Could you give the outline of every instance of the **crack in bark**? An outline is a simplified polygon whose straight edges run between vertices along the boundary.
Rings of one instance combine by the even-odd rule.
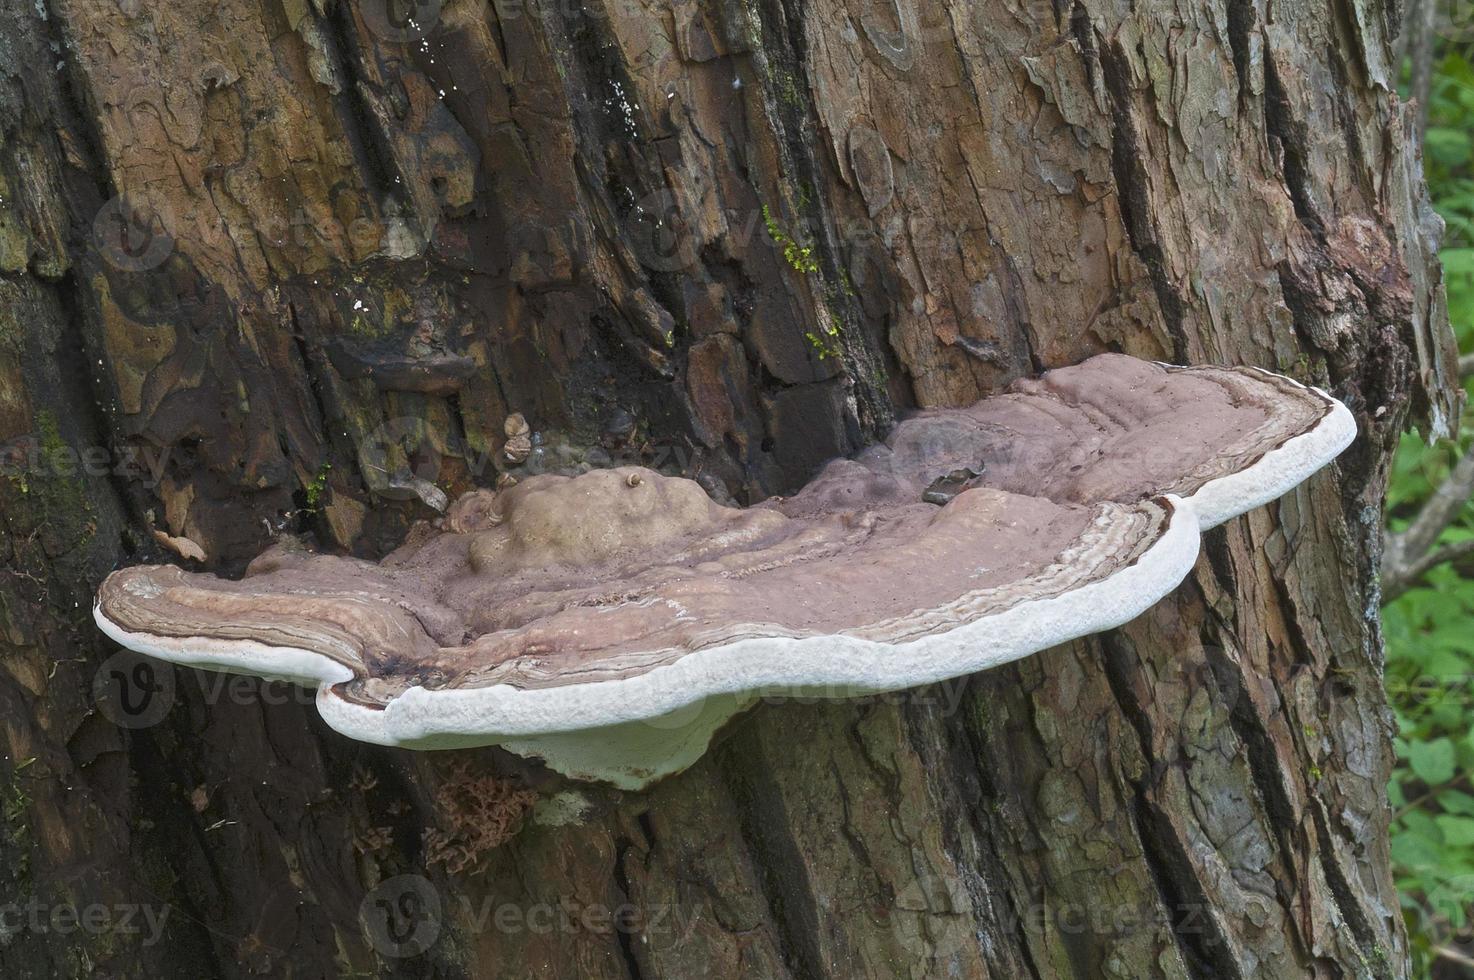
[[[356,169],[363,175],[366,189],[374,195],[376,208],[382,209],[384,200],[391,198],[400,201],[402,213],[415,214],[414,210],[395,192],[396,180],[406,186],[394,162],[394,156],[389,139],[377,123],[374,114],[367,104],[363,89],[369,87],[358,64],[365,56],[357,41],[351,21],[352,14],[347,4],[338,4],[323,16],[323,43],[345,83],[342,92],[331,97],[338,105],[343,135],[359,165]]]
[[[1008,877],[997,847],[1000,828],[994,826],[984,805],[984,798],[1001,799],[998,788],[990,779],[991,769],[985,763],[995,755],[976,710],[969,710],[963,717],[963,724],[943,727],[949,763],[945,768],[957,777],[946,782],[958,792],[956,803],[962,819],[970,826],[978,851],[979,867],[967,869],[974,871],[976,879],[1002,886]],[[1010,926],[1014,944],[1030,977],[1039,980],[1043,975],[1035,961],[1025,927],[1024,917],[1016,906],[1013,889],[998,887],[979,895],[973,887],[968,887],[969,895],[975,908],[986,908],[997,926]],[[991,973],[1009,977],[1019,964],[995,962],[994,950],[1004,944],[983,944],[982,950]],[[1007,904],[1006,910],[995,909],[993,899],[1001,892]],[[970,681],[969,702],[981,696]],[[964,882],[970,886],[976,883],[973,876],[964,876]],[[943,828],[951,832],[954,822],[946,820]]]
[[[103,384],[93,366],[106,358],[101,340],[94,342],[87,327],[87,318],[79,303],[84,291],[72,266],[54,286],[48,285],[56,300],[62,315],[61,331],[54,356],[61,367],[59,374],[69,396],[65,401],[71,410],[86,420],[82,428],[94,434],[99,442],[118,443],[117,435],[103,405],[112,398],[100,389]],[[131,516],[135,521],[146,522],[147,503],[143,495],[132,488],[132,483],[116,466],[106,468],[105,481],[112,493],[116,510]],[[76,344],[66,343],[73,338]]]
[[[1139,780],[1125,780],[1135,794],[1129,802],[1133,824],[1161,904],[1170,916],[1172,934],[1184,964],[1195,980],[1241,980],[1245,977],[1201,880],[1187,844],[1178,837],[1169,817],[1152,799],[1165,771],[1180,764],[1160,761],[1155,751],[1152,719],[1133,694],[1127,673],[1136,669],[1137,657],[1132,645],[1116,630],[1101,635],[1102,667],[1116,703],[1138,737],[1143,758],[1153,763]],[[1195,910],[1204,929],[1190,929],[1190,919]]]
[[[1132,809],[1133,824],[1142,847],[1142,852],[1162,901],[1171,916],[1172,933],[1184,964],[1191,976],[1200,980],[1243,980],[1245,975],[1227,943],[1206,892],[1200,887],[1195,868],[1186,849],[1174,833],[1169,818],[1150,802],[1144,786],[1138,786]],[[1206,925],[1206,936],[1190,927],[1195,909],[1198,921]]]
[[[1356,118],[1349,101],[1349,93],[1354,89],[1345,62],[1335,45],[1327,45],[1327,62],[1334,82],[1330,89],[1332,110],[1347,147],[1347,155],[1352,164],[1352,177],[1358,188],[1368,201],[1376,201],[1378,196],[1365,167],[1361,165],[1366,158]],[[1348,10],[1344,0],[1338,0],[1333,5],[1339,16],[1335,18],[1338,29],[1351,39],[1350,46],[1360,53],[1360,33],[1355,29],[1353,16]],[[1364,61],[1361,67],[1363,76],[1368,72]]]
[[[797,845],[783,831],[792,826],[786,816],[779,791],[765,765],[758,742],[751,732],[743,729],[719,749],[719,770],[735,806],[740,834],[751,856],[785,965],[793,976],[814,980],[827,976],[819,943],[819,914],[803,871],[803,861]]]
[[[323,396],[320,372],[322,359],[319,353],[310,348],[305,333],[302,329],[295,303],[287,302],[288,317],[292,327],[293,348],[300,359],[302,369],[313,404],[318,413],[318,421],[323,431],[326,431],[328,420],[332,417]]]
[[[1281,848],[1288,853],[1292,851],[1286,839],[1288,829],[1297,825],[1294,805],[1283,782],[1271,777],[1282,772],[1276,752],[1274,739],[1246,690],[1240,666],[1228,654],[1227,647],[1205,638],[1203,645],[1206,662],[1221,695],[1229,704],[1228,719],[1234,733],[1247,756],[1249,776],[1256,788],[1269,825],[1280,840]],[[1288,873],[1294,879],[1294,868],[1288,868]]]
[[[1288,94],[1279,76],[1274,57],[1267,54],[1263,61],[1265,76],[1264,121],[1266,134],[1276,142],[1281,152],[1285,181],[1297,218],[1323,244],[1326,237],[1324,222],[1316,210],[1309,191],[1309,181],[1306,149],[1307,135],[1305,124],[1295,119]]]
[[[68,134],[74,147],[84,151],[82,162],[92,169],[82,179],[89,179],[94,170],[103,169],[104,174],[91,181],[102,193],[101,200],[117,192],[110,176],[97,162],[106,160],[101,128],[101,113],[83,111],[89,98],[85,75],[80,58],[67,58],[56,93],[69,118],[56,121],[56,128]],[[31,7],[40,15],[44,9],[42,33],[47,37],[54,51],[71,51],[81,48],[69,19],[64,17],[55,0],[45,0]]]
[[[1251,63],[1251,32],[1257,23],[1258,17],[1253,0],[1226,0],[1226,12],[1228,31],[1228,42],[1238,83],[1238,102],[1241,111],[1252,92]]]
[[[633,842],[626,838],[621,838],[615,841],[616,857],[613,873],[613,881],[627,904],[635,905],[628,873],[627,863],[633,850]],[[617,927],[613,928],[623,963],[631,980],[642,980],[643,975],[634,946],[633,930]],[[643,812],[640,816],[642,833],[650,840],[650,830],[642,823],[649,818]]]
[[[1214,576],[1220,587],[1227,595],[1238,595],[1238,576],[1232,560],[1232,550],[1228,542],[1228,530],[1226,526],[1220,526],[1204,533],[1200,547],[1201,554],[1206,558]]]
[[[1338,908],[1349,926],[1352,938],[1364,961],[1374,962],[1383,957],[1376,929],[1357,897],[1356,890],[1347,879],[1338,859],[1335,844],[1336,836],[1331,833],[1329,820],[1319,799],[1313,799],[1310,808],[1311,817],[1317,828],[1321,867]]]
[[[1173,347],[1173,357],[1176,363],[1187,363],[1189,346],[1185,327],[1186,307],[1182,297],[1167,275],[1165,255],[1152,224],[1151,196],[1144,163],[1151,155],[1143,151],[1132,111],[1129,60],[1117,41],[1100,50],[1099,60],[1111,107],[1112,130],[1111,160],[1119,210],[1133,249],[1147,268]]]
[[[835,762],[831,762],[830,769],[837,789],[841,810],[840,833],[855,859],[857,865],[869,869],[875,868],[875,862],[861,836],[857,833],[852,821],[853,805],[848,787],[845,783],[844,776]],[[896,798],[900,787],[894,783],[894,774],[884,774],[864,751],[863,742],[850,724],[847,728],[847,736],[860,744],[860,751],[872,771],[892,784],[889,798]],[[883,884],[877,879],[877,886]]]
[[[791,98],[778,92],[774,71],[767,71],[768,105],[777,111],[771,116],[783,165],[804,187],[811,188],[810,207],[816,212],[807,229],[814,235],[825,283],[843,282],[843,244],[833,232],[836,227],[825,191],[834,182],[824,179],[825,167],[807,136],[823,124],[811,98],[807,67],[807,39],[804,22],[804,4],[795,0],[764,0],[757,4],[764,39],[763,54],[766,61],[777,62],[792,86]],[[884,384],[873,384],[872,375],[890,366],[883,352],[872,348],[869,331],[852,329],[865,320],[847,290],[839,290],[825,301],[836,307],[847,327],[840,339],[847,361],[858,361],[848,374],[858,418],[846,421],[846,427],[859,444],[881,438],[895,421],[895,409]]]

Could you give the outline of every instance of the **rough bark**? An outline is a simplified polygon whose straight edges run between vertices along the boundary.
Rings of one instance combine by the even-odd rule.
[[[1395,9],[1372,0],[1017,3],[737,0],[648,3],[451,0],[417,7],[423,40],[379,3],[11,0],[0,9],[0,429],[11,451],[0,487],[0,691],[3,897],[41,913],[5,919],[5,976],[292,976],[1252,977],[1405,975],[1405,944],[1385,846],[1389,734],[1377,618],[1380,508],[1395,435],[1410,417],[1442,430],[1458,415],[1456,368],[1409,114],[1390,92]],[[346,743],[290,692],[116,660],[87,617],[93,585],[114,564],[173,557],[155,530],[232,572],[282,532],[309,534],[324,548],[378,555],[426,515],[424,485],[389,478],[405,444],[418,477],[454,491],[495,481],[506,415],[520,411],[546,439],[543,455],[585,456],[631,413],[642,457],[746,502],[795,487],[824,459],[857,449],[910,406],[966,403],[1022,375],[1108,349],[1179,362],[1257,363],[1330,388],[1358,412],[1364,435],[1336,466],[1283,500],[1212,533],[1190,582],[1131,626],[945,687],[867,702],[765,704],[739,719],[700,765],[642,795],[565,783],[496,751],[422,755]],[[457,823],[457,800],[502,782],[535,788],[540,801],[520,832],[459,873],[428,859],[488,842]],[[411,940],[423,906],[438,931],[423,953],[374,932],[386,896]],[[68,908],[91,914],[91,926],[66,930]],[[157,943],[140,912],[168,916]]]

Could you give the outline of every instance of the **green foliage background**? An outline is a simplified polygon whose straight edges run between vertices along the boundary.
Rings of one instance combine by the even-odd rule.
[[[1474,730],[1470,723],[1474,700],[1474,563],[1434,568],[1421,584],[1384,607],[1388,693],[1397,717],[1397,767],[1388,791],[1393,810],[1392,857],[1414,956],[1414,976],[1424,978],[1474,977],[1474,784]],[[1448,225],[1441,254],[1445,272],[1450,315],[1463,353],[1474,352],[1474,70],[1467,45],[1444,39],[1434,73],[1424,148],[1425,169],[1434,205]],[[1430,445],[1415,435],[1405,436],[1398,452],[1388,499],[1388,524],[1400,531],[1474,437],[1474,421],[1466,414],[1459,441]],[[1440,545],[1474,537],[1474,507],[1466,506],[1460,519],[1444,533]]]

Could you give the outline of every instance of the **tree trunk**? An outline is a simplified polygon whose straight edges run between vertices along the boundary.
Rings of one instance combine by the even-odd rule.
[[[1409,418],[1446,431],[1459,412],[1453,352],[1410,116],[1391,93],[1396,11],[1375,0],[1216,0],[1202,4],[932,0],[679,0],[673,5],[605,0],[283,1],[10,0],[0,11],[0,510],[0,722],[4,737],[0,970],[5,976],[816,977],[1403,977],[1406,943],[1387,857],[1389,735],[1378,624],[1379,518],[1391,449]],[[508,413],[521,412],[544,438],[525,468],[622,451],[745,503],[796,488],[826,459],[858,449],[911,407],[968,403],[1023,376],[1109,349],[1173,362],[1264,365],[1331,389],[1358,413],[1362,436],[1337,464],[1282,500],[1208,534],[1195,574],[1132,625],[949,685],[863,701],[763,704],[734,721],[699,765],[641,794],[570,782],[497,750],[420,754],[352,743],[326,729],[300,693],[118,657],[88,617],[93,587],[115,565],[170,559],[231,574],[284,532],[310,536],[319,548],[377,557],[399,540],[436,492],[496,482]],[[538,803],[505,842],[523,797],[507,787],[535,789]]]

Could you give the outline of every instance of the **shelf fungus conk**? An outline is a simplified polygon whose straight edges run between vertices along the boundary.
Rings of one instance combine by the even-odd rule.
[[[1171,367],[1106,354],[1013,386],[968,408],[921,411],[897,425],[884,444],[831,463],[798,494],[741,509],[718,505],[695,482],[629,466],[572,476],[535,475],[498,491],[478,490],[456,500],[435,533],[417,534],[379,564],[277,547],[258,557],[238,582],[161,565],[113,572],[100,589],[94,616],[104,632],[130,649],[180,664],[290,680],[316,689],[316,705],[331,728],[367,742],[426,749],[498,744],[568,775],[635,789],[697,761],[721,723],[763,697],[841,697],[901,689],[975,672],[1132,619],[1175,588],[1196,562],[1201,531],[1282,495],[1337,455],[1356,435],[1351,413],[1326,393],[1257,369]]]

